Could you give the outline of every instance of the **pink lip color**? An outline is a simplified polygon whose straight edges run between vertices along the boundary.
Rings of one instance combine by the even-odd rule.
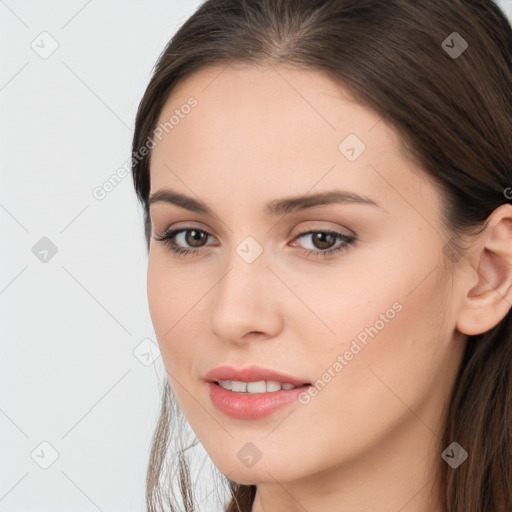
[[[298,399],[299,394],[303,392],[308,386],[304,385],[290,390],[281,390],[272,392],[260,393],[242,393],[230,391],[223,388],[218,384],[214,382],[207,382],[211,401],[220,411],[229,416],[236,418],[249,420],[256,419],[266,416],[291,403]]]
[[[212,382],[216,382],[220,380],[232,380],[248,382],[269,381],[275,381],[283,383],[290,383],[297,386],[309,383],[307,379],[301,379],[272,370],[256,366],[251,366],[241,369],[237,369],[230,366],[220,366],[210,371],[203,377],[205,381]]]
[[[287,405],[293,403],[309,384],[306,380],[301,379],[272,370],[256,366],[251,366],[241,369],[237,369],[230,366],[220,366],[210,371],[203,377],[207,384],[211,401],[220,411],[229,416],[241,419],[257,419],[268,415]],[[234,392],[223,388],[216,382],[220,380],[231,380],[247,382],[270,381],[275,381],[283,383],[290,383],[298,387],[290,390],[281,390],[273,392],[257,393],[246,393]]]

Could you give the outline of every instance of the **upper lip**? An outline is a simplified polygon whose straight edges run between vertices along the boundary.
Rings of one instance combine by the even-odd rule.
[[[204,380],[208,382],[216,382],[220,380],[231,380],[246,382],[271,381],[276,381],[282,383],[290,383],[296,386],[300,386],[306,384],[310,384],[307,380],[295,377],[263,367],[253,366],[237,369],[230,366],[220,366],[210,371],[204,376]]]

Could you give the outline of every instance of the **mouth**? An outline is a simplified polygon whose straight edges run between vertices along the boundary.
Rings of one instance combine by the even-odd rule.
[[[256,420],[272,414],[299,401],[301,396],[312,384],[307,380],[270,369],[256,366],[251,366],[239,369],[229,366],[221,366],[210,371],[203,377],[207,386],[210,399],[213,405],[222,413],[233,418],[244,420]]]
[[[275,413],[299,401],[301,396],[310,387],[311,383],[290,382],[275,380],[251,380],[247,381],[227,379],[218,379],[205,382],[211,402],[220,412],[229,417],[241,420],[256,420]]]

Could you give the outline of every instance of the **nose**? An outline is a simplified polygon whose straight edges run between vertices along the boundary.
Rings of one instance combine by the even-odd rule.
[[[230,265],[224,276],[212,291],[213,300],[210,311],[209,326],[212,333],[227,342],[236,343],[245,343],[250,339],[256,338],[261,340],[274,337],[278,334],[282,326],[281,309],[279,305],[280,294],[278,288],[283,286],[267,266],[267,261],[262,253],[253,263],[247,263],[235,253],[234,257],[230,258]]]

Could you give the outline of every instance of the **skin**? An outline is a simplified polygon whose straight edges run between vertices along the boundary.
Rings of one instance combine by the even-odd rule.
[[[512,245],[510,204],[496,209],[486,230],[471,242],[466,257],[456,263],[445,255],[446,234],[440,213],[441,195],[432,180],[406,157],[397,133],[374,112],[356,103],[345,89],[320,73],[285,66],[229,66],[204,68],[180,83],[167,101],[159,119],[164,122],[193,95],[199,104],[151,150],[151,194],[166,187],[204,201],[216,215],[197,214],[164,202],[153,203],[150,210],[154,237],[169,228],[201,229],[211,236],[195,243],[189,232],[173,238],[181,247],[202,251],[195,255],[175,256],[164,243],[151,239],[148,270],[148,302],[166,371],[183,413],[217,467],[233,481],[258,485],[253,512],[307,511],[366,512],[370,510],[412,512],[441,511],[433,485],[444,446],[440,446],[443,413],[457,373],[468,334],[482,333],[499,323],[510,307]],[[250,421],[227,417],[212,404],[203,377],[207,371],[224,364],[240,367],[256,364],[315,382],[348,350],[356,336],[377,322],[397,302],[401,308],[308,404],[294,403],[264,418]],[[274,199],[334,189],[341,188],[373,199],[380,207],[363,204],[330,204],[276,217],[266,216],[262,206]],[[324,250],[342,244],[338,238],[316,245],[312,236],[296,236],[311,229],[357,236],[355,244],[326,258],[306,255],[305,250]],[[355,161],[349,161],[337,148],[349,133],[356,134],[367,148]],[[247,236],[253,236],[264,252],[250,265],[235,250]],[[263,454],[253,467],[245,467],[236,454],[249,441]]]

